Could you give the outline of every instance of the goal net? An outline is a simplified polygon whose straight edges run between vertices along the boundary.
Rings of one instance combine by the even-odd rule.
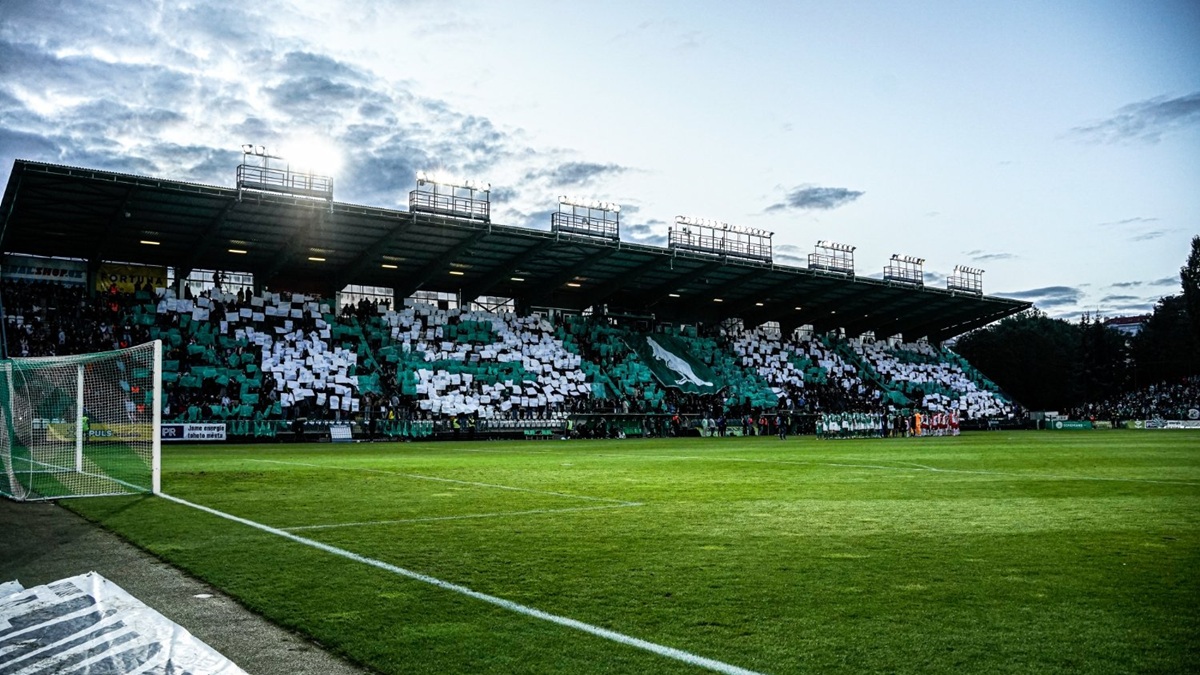
[[[21,358],[0,361],[0,484],[0,494],[19,501],[160,492],[161,343],[157,341],[122,350],[77,356]]]

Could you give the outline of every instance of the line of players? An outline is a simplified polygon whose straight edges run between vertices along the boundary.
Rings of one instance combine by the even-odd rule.
[[[819,416],[816,425],[816,435],[818,439],[872,438],[897,437],[944,436],[958,436],[960,429],[958,413],[952,410],[947,412],[936,412],[923,414],[919,411],[911,415],[872,413],[826,413]]]

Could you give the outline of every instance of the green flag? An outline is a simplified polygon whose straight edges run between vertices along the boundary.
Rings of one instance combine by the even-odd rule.
[[[636,351],[658,381],[665,387],[677,388],[684,392],[708,394],[718,392],[726,385],[707,366],[690,355],[685,343],[672,336],[660,334],[640,335],[631,337],[629,346]]]

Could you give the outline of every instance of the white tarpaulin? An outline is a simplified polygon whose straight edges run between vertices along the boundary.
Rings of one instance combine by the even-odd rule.
[[[0,596],[0,672],[67,673],[86,675],[102,673],[115,675],[132,674],[162,675],[188,673],[192,675],[246,675],[242,669],[174,623],[95,572]]]

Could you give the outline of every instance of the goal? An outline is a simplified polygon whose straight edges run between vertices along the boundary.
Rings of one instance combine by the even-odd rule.
[[[0,480],[0,494],[21,501],[160,492],[161,342],[157,341],[130,348],[102,353],[57,357],[17,358],[0,361]]]

